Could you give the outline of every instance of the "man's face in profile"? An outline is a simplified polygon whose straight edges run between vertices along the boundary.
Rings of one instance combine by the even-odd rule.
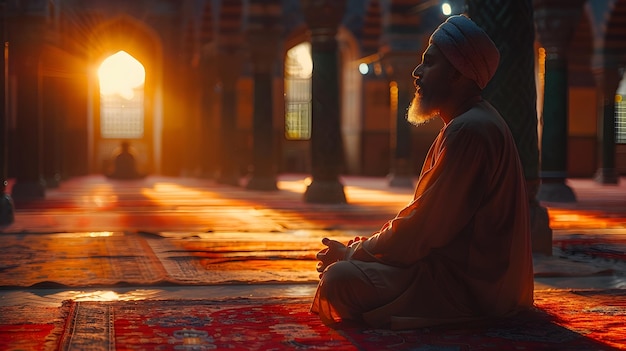
[[[422,57],[422,62],[417,66],[413,72],[413,76],[415,79],[416,92],[408,110],[407,116],[407,120],[416,125],[421,125],[431,120],[439,115],[441,106],[446,103],[448,94],[450,93],[450,86],[452,74],[455,71],[453,67],[437,47],[431,44],[424,53]]]

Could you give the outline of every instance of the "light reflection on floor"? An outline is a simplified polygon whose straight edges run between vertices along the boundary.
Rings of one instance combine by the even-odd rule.
[[[182,299],[225,299],[248,298],[290,297],[297,298],[312,299],[316,288],[315,284],[260,284],[256,285],[230,285],[208,286],[176,286],[145,288],[129,287],[125,288],[103,289],[66,290],[58,289],[28,289],[17,291],[0,291],[0,306],[7,306],[24,304],[44,306],[59,306],[64,300],[87,301],[126,301],[149,300]],[[562,277],[535,278],[535,290],[558,289],[626,289],[626,276],[611,275],[612,276]]]
[[[49,306],[59,306],[64,300],[87,301],[126,301],[149,300],[180,299],[222,299],[245,298],[289,297],[298,298],[312,298],[316,288],[316,284],[258,284],[256,285],[230,285],[208,286],[180,286],[145,288],[127,287],[129,288],[71,290],[53,289],[26,289],[18,291],[0,291],[0,306],[22,305],[21,304]]]
[[[608,216],[606,212],[594,211],[584,211],[573,209],[557,209],[551,208],[548,210],[550,221],[550,226],[553,230],[574,228],[579,229],[593,229],[616,228],[626,228],[626,214],[618,215],[616,214]]]

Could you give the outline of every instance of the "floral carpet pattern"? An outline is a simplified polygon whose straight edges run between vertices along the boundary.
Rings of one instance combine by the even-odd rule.
[[[66,301],[61,308],[24,310],[17,307],[0,307],[0,349],[5,350],[140,350],[339,350],[349,350],[492,351],[592,350],[601,351],[626,350],[626,294],[622,291],[536,291],[536,309],[511,318],[478,323],[403,331],[364,328],[351,326],[330,328],[322,324],[317,316],[309,312],[309,300],[300,298],[237,299],[219,300],[157,300],[94,302]]]

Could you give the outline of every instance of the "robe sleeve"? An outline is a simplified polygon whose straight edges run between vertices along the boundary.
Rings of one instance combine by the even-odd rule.
[[[351,259],[366,261],[375,261],[396,266],[408,266],[427,256],[433,250],[444,246],[450,242],[469,225],[487,191],[490,174],[498,157],[492,137],[475,127],[453,121],[448,125],[435,142],[436,147],[429,154],[417,184],[414,200],[397,214],[394,219],[386,223],[381,229],[367,240],[358,244],[352,251]]]

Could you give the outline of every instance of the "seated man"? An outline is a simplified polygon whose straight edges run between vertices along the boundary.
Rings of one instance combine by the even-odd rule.
[[[116,156],[114,160],[114,168],[112,173],[108,175],[109,178],[118,179],[122,179],[126,180],[143,178],[143,176],[137,171],[136,160],[134,156],[130,151],[130,143],[127,141],[123,141],[121,144],[121,151]]]
[[[495,109],[481,97],[482,90],[492,78],[499,64],[499,51],[485,32],[466,16],[452,16],[435,30],[420,63],[413,72],[417,92],[406,117],[416,125],[438,116],[445,124],[427,154],[415,191],[413,200],[391,220],[369,238],[357,238],[346,245],[324,237],[322,243],[328,247],[317,253],[320,280],[311,309],[328,325],[343,321],[363,322],[371,326],[404,329],[511,315],[533,305],[533,275],[528,206],[525,178],[514,140],[506,123]]]

